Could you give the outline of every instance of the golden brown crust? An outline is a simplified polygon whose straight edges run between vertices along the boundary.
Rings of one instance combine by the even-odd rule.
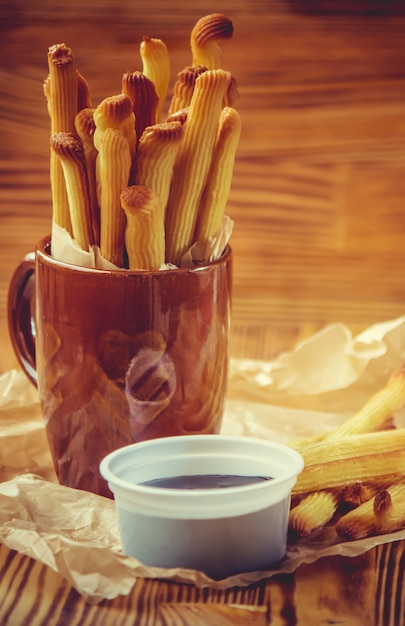
[[[74,56],[72,51],[64,42],[59,44],[55,44],[49,47],[48,52],[48,62],[61,67],[67,65],[71,64],[74,60]]]
[[[108,127],[113,128],[119,128],[124,121],[133,113],[133,106],[131,98],[127,95],[122,93],[107,97],[99,104],[94,113],[94,120],[96,125],[100,130],[104,130]]]
[[[125,241],[130,269],[158,271],[164,263],[165,253],[164,221],[161,201],[159,195],[151,189],[142,185],[133,185],[128,187],[121,192],[121,205],[125,212],[127,219]]]
[[[150,79],[141,72],[136,71],[134,72],[128,72],[123,75],[122,82],[122,92],[131,98],[135,117],[135,126],[137,139],[139,140],[145,128],[156,123],[157,108],[159,100],[154,84]]]
[[[233,23],[228,17],[220,13],[214,13],[202,17],[195,25],[191,33],[191,38],[195,43],[196,46],[203,47],[213,40],[222,39],[228,39],[232,37],[233,33]]]
[[[59,157],[74,161],[85,168],[86,166],[84,155],[83,147],[79,139],[72,134],[61,132],[53,134],[51,138],[52,147]]]
[[[208,69],[205,66],[199,65],[197,66],[188,66],[178,73],[176,81],[173,88],[173,94],[170,103],[168,113],[170,115],[178,111],[189,107],[194,89],[196,79]]]
[[[126,187],[121,193],[121,203],[125,208],[126,213],[134,214],[148,204],[153,196],[153,193],[151,189],[145,186],[137,185]]]
[[[202,18],[196,23],[191,33],[190,41],[193,58],[192,64],[197,65],[201,64],[206,65],[208,69],[214,69],[222,67],[222,51],[217,41],[231,38],[233,34],[233,24],[231,20],[221,13],[213,13]]]
[[[88,251],[93,242],[91,227],[90,207],[86,161],[82,144],[80,140],[74,135],[70,133],[60,132],[51,135],[51,146],[54,152],[60,160],[64,175],[69,206],[73,235],[74,239],[83,250]]]

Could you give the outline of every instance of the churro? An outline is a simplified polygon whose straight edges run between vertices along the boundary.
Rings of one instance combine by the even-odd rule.
[[[183,128],[182,123],[178,122],[164,123],[147,127],[143,133],[138,146],[137,163],[135,182],[138,185],[142,185],[150,188],[158,194],[161,200],[164,215],[165,212],[171,184],[173,168],[175,160],[183,134]]]
[[[74,134],[59,132],[51,135],[51,146],[60,161],[64,175],[70,213],[70,218],[72,226],[73,237],[77,243],[83,250],[88,251],[93,242],[91,227],[91,221],[90,208],[86,162],[83,147],[80,141]]]
[[[144,37],[140,47],[140,53],[143,64],[142,73],[153,82],[158,99],[156,110],[156,122],[160,122],[162,110],[167,93],[170,80],[170,60],[166,44],[160,39],[156,38]]]
[[[62,43],[50,47],[48,51],[48,59],[49,77],[44,85],[44,91],[48,101],[48,107],[51,123],[51,135],[60,132],[75,133],[74,120],[78,110],[78,79],[75,59],[72,51],[69,47]],[[62,166],[53,149],[50,155],[50,173],[53,213],[53,221],[72,234],[69,205]]]
[[[161,200],[157,193],[147,187],[138,185],[132,185],[124,189],[121,193],[121,204],[127,218],[125,241],[130,269],[141,270],[159,270],[164,263],[165,256],[164,229],[164,220]]]
[[[206,184],[198,211],[198,217],[193,241],[206,242],[218,233],[225,210],[230,192],[235,158],[241,131],[241,121],[238,112],[230,107],[226,107],[222,110],[219,122],[219,127]]]
[[[184,134],[177,156],[173,172],[172,186],[167,206],[166,217],[166,261],[180,266],[182,257],[192,244],[197,217],[197,213],[203,189],[207,179],[221,111],[224,94],[230,79],[230,73],[223,70],[213,70],[202,73],[196,81]]]
[[[223,40],[231,38],[233,34],[233,24],[231,20],[223,14],[217,13],[213,13],[202,18],[197,22],[191,32],[190,41],[192,53],[192,65],[204,65],[209,69],[214,69],[222,67],[222,50],[217,40]]]

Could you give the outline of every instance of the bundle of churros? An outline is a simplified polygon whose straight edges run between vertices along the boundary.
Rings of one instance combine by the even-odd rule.
[[[302,454],[304,461],[304,469],[294,488],[289,520],[291,540],[310,537],[327,525],[334,526],[338,537],[345,540],[353,540],[392,532],[405,528],[405,428],[395,428],[391,416],[405,405],[405,365],[392,373],[386,385],[371,397],[359,411],[330,433],[316,440],[291,442],[291,446]]]
[[[181,267],[184,257],[196,243],[204,245],[208,255],[221,230],[231,186],[235,156],[241,131],[236,80],[230,72],[222,69],[222,52],[220,41],[232,37],[234,24],[223,14],[210,14],[199,20],[191,31],[191,65],[179,72],[174,83],[172,97],[168,95],[170,80],[170,61],[167,46],[161,39],[144,37],[140,45],[141,70],[123,73],[120,93],[107,97],[93,108],[88,83],[78,69],[72,50],[64,44],[53,45],[48,51],[49,74],[43,84],[51,122],[50,173],[53,209],[53,223],[68,233],[79,248],[86,252],[97,246],[102,257],[116,267],[140,270],[156,270],[167,264]]]

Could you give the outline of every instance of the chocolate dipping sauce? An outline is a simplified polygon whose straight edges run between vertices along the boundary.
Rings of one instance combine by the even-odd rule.
[[[146,481],[141,483],[141,485],[154,487],[176,489],[211,489],[236,487],[253,484],[261,481],[271,480],[271,477],[263,476],[249,476],[221,474],[205,474],[203,475],[187,475],[159,478]]]

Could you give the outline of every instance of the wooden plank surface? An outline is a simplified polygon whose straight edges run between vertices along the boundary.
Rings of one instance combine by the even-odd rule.
[[[295,573],[262,581],[249,587],[218,590],[156,580],[138,579],[132,591],[127,595],[93,605],[86,602],[62,577],[40,563],[0,545],[0,623],[4,626],[91,626],[101,624],[105,626],[196,626],[200,624],[220,626],[247,624],[279,626],[310,626],[325,624],[338,624],[342,626],[405,626],[405,588],[403,584],[405,557],[404,541],[375,548],[363,555],[353,558],[334,557],[321,559],[314,564],[301,566]]]

